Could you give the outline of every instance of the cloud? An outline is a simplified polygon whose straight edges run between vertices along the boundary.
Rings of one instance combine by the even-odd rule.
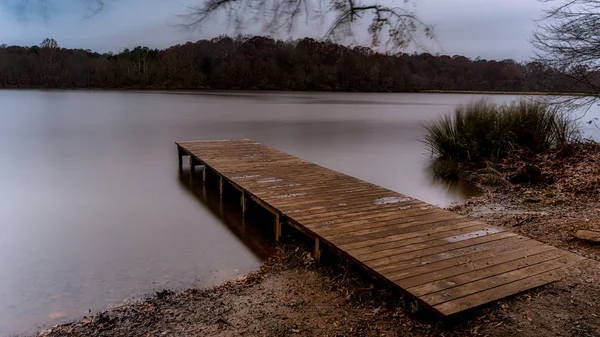
[[[529,41],[535,27],[534,20],[542,16],[542,4],[536,0],[499,0],[495,1],[467,0],[444,1],[436,0],[423,0],[417,10],[423,19],[434,24],[438,46],[432,45],[432,50],[450,55],[459,54],[471,57],[478,57],[493,59],[500,59],[513,58],[519,60],[526,60],[534,54]]]
[[[48,0],[46,6],[40,8],[40,1],[36,0],[25,1],[29,4],[26,8],[15,6],[16,0],[5,0],[4,6],[5,10],[0,13],[0,41],[10,44],[22,44],[26,45],[37,44],[45,37],[53,37],[64,47],[88,48],[100,51],[117,51],[127,47],[142,45],[157,47],[164,47],[178,41],[184,40],[184,34],[170,26],[174,19],[174,15],[183,9],[181,2],[165,0],[107,0],[103,10],[95,13],[95,0],[73,0]]]
[[[51,19],[66,17],[83,13],[91,14],[101,9],[103,2],[102,0],[0,0],[0,8],[9,15],[17,19],[21,22],[33,21],[44,22]]]
[[[184,12],[186,7],[201,0],[105,0],[106,5],[101,12],[89,17],[94,8],[94,0],[0,0],[2,11],[0,15],[0,43],[31,45],[38,44],[44,37],[53,37],[64,47],[88,48],[99,51],[116,51],[141,45],[157,48],[232,32],[227,26],[224,20],[216,19],[209,21],[202,30],[191,33],[182,31],[172,26],[178,19],[176,15]],[[542,16],[542,5],[536,0],[451,0],[418,0],[415,10],[421,19],[435,26],[436,42],[427,43],[428,50],[433,53],[456,54],[493,59],[513,58],[519,60],[526,60],[534,54],[528,41],[534,28],[533,20]],[[321,37],[327,25],[314,21],[308,26],[300,21],[293,37]],[[259,34],[263,31],[260,25],[248,27],[247,33]],[[357,34],[357,42],[363,44],[369,43],[366,34]],[[286,38],[287,34],[283,33],[275,37]],[[46,3],[45,7],[39,7],[39,3]]]

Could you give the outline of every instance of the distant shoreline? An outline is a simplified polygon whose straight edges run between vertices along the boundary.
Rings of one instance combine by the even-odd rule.
[[[452,90],[432,90],[410,91],[358,91],[336,90],[299,90],[277,89],[242,89],[238,88],[224,89],[200,88],[107,88],[55,88],[33,87],[24,87],[20,88],[10,87],[5,88],[0,88],[0,90],[29,90],[52,91],[121,91],[125,92],[128,91],[151,92],[155,91],[174,92],[267,92],[288,92],[311,93],[370,93],[393,94],[412,94],[416,93],[435,94],[461,94],[484,95],[502,95],[547,96],[585,96],[588,94],[582,93],[550,92],[528,92],[508,91]]]
[[[535,92],[501,91],[477,91],[479,90],[472,91],[450,90],[424,90],[420,93],[428,93],[451,94],[477,94],[500,95],[520,95],[543,96],[585,96],[585,93],[578,93],[556,92]]]

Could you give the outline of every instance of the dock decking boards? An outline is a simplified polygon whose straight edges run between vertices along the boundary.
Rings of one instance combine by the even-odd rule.
[[[444,317],[561,279],[566,267],[584,258],[579,256],[485,223],[464,217],[390,190],[320,166],[253,141],[244,140],[177,142],[180,168],[182,164],[182,156],[189,155],[192,172],[197,165],[203,166],[202,179],[206,179],[206,168],[218,174],[221,194],[226,183],[242,192],[241,206],[244,211],[246,199],[251,199],[275,214],[274,235],[279,240],[282,223],[290,224],[315,240],[315,259],[319,258],[320,248],[324,245],[346,258],[362,266],[375,277],[415,297],[427,307]]]

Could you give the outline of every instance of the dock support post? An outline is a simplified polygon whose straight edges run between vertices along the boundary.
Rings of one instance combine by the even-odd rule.
[[[319,245],[319,240],[320,239],[316,238],[315,239],[313,254],[313,258],[318,265],[320,262],[321,253]]]
[[[219,177],[219,191],[220,199],[222,202],[223,196],[223,177],[221,174]]]
[[[206,172],[207,168],[206,164],[203,165],[202,174],[202,182],[205,183],[206,181]]]
[[[277,214],[275,216],[275,240],[278,241],[279,241],[281,234],[281,225],[280,216],[281,215]]]
[[[245,218],[246,212],[246,197],[245,192],[242,191],[241,194],[241,198],[240,203],[242,214],[242,218]]]
[[[194,157],[192,156],[190,156],[190,161],[189,159],[190,167],[190,176],[193,176],[195,173],[195,164]]]
[[[179,166],[179,170],[182,171],[183,167],[183,156],[187,154],[186,153],[179,145],[177,145],[178,161]]]

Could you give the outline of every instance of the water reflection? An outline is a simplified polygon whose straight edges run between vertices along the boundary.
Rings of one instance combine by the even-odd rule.
[[[435,159],[432,158],[426,168],[430,178],[430,184],[442,190],[447,194],[459,200],[464,200],[481,195],[481,191],[472,183],[462,178],[444,178],[436,174],[434,169]]]
[[[431,169],[431,184],[438,187],[443,190],[447,193],[465,199],[467,199],[481,195],[481,191],[474,185],[462,179],[448,179],[442,178],[434,174]]]
[[[222,201],[219,194],[218,186],[209,182],[203,184],[197,171],[195,179],[191,177],[189,170],[179,170],[179,181],[182,186],[214,215],[221,219],[225,227],[233,234],[251,251],[262,260],[266,260],[274,252],[275,246],[272,237],[272,227],[273,219],[270,213],[261,212],[260,207],[253,207],[252,203],[248,202],[248,209],[246,219],[242,215],[240,201],[241,193],[237,190],[226,185]]]

